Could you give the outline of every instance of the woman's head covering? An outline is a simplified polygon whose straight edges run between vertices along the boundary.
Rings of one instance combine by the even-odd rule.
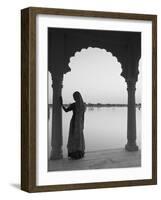
[[[86,107],[82,97],[80,93],[80,92],[77,91],[73,93],[73,97],[76,102],[77,111],[79,111],[77,112],[81,111],[85,112]]]

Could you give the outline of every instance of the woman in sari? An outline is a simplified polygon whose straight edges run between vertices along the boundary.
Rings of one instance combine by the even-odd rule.
[[[84,157],[85,151],[85,144],[83,131],[84,127],[84,118],[85,108],[85,104],[83,101],[81,94],[77,91],[73,93],[73,97],[75,101],[75,102],[71,104],[66,108],[63,104],[62,97],[61,99],[61,103],[62,107],[65,112],[73,111],[73,115],[70,122],[69,134],[67,146],[68,152],[68,157],[72,158],[73,159],[79,159]]]

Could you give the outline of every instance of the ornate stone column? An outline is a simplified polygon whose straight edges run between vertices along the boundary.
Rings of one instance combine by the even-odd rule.
[[[52,74],[52,81],[53,95],[53,99],[52,116],[52,136],[51,143],[52,149],[50,157],[51,160],[61,159],[63,157],[62,150],[62,111],[60,101],[60,99],[62,88],[63,74],[56,75]]]
[[[136,151],[138,150],[138,146],[136,144],[136,113],[135,96],[135,90],[136,80],[131,79],[126,81],[127,83],[128,99],[128,103],[127,124],[127,143],[125,147],[126,150],[131,151]]]

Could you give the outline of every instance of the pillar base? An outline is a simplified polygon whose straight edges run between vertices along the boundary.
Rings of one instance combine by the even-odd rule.
[[[63,158],[62,150],[58,150],[60,151],[52,149],[50,156],[50,160],[58,160]]]
[[[127,143],[125,146],[125,150],[130,151],[138,151],[139,149],[137,145],[135,144],[137,143]]]

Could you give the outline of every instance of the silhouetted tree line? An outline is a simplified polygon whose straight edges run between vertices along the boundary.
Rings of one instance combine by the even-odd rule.
[[[93,103],[85,103],[86,105],[86,107],[127,107],[127,104],[109,104],[95,103],[97,104]],[[136,107],[141,108],[141,103],[139,103],[134,105],[136,105]],[[69,106],[69,104],[62,104],[65,106]],[[52,107],[52,104],[49,104],[49,107]]]

